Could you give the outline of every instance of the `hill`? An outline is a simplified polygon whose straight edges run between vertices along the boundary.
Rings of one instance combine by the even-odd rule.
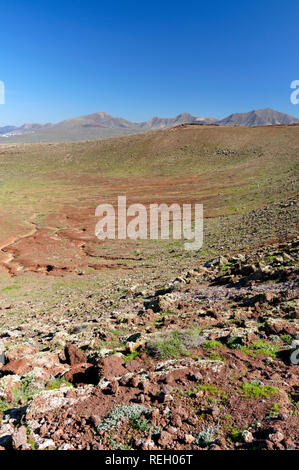
[[[145,122],[138,123],[129,121],[122,118],[112,116],[104,112],[99,112],[65,120],[56,124],[48,124],[44,125],[38,124],[26,124],[20,127],[7,126],[6,128],[0,128],[0,143],[43,142],[90,140],[100,139],[104,138],[131,134],[153,130],[173,127],[180,124],[191,123],[213,123],[218,121],[214,118],[195,117],[188,113],[183,113],[173,118],[165,118],[155,117]]]
[[[270,109],[269,107],[265,109],[255,110],[245,113],[236,113],[231,115],[224,119],[219,121],[218,124],[222,125],[239,126],[249,126],[251,127],[256,126],[279,125],[286,125],[294,123],[299,123],[299,119],[289,115]]]

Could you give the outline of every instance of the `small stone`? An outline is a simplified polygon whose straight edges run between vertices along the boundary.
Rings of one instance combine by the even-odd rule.
[[[209,450],[214,450],[219,451],[223,449],[219,446],[220,445],[215,444],[212,444],[209,448]]]
[[[153,449],[155,445],[153,441],[151,439],[147,439],[147,440],[143,442],[142,447],[141,445],[142,450],[151,450]]]
[[[196,382],[200,382],[203,378],[202,374],[198,371],[196,372],[195,372],[191,374],[190,373],[190,378],[191,380]]]
[[[135,333],[131,335],[127,338],[126,342],[132,342],[136,343],[141,336],[141,333],[137,332],[138,333]]]
[[[144,348],[145,344],[146,344],[145,340],[139,339],[141,340],[137,340],[137,342],[131,342],[133,341],[127,342],[126,347],[128,353],[131,353],[137,350]]]
[[[75,385],[84,384],[92,384],[96,385],[99,380],[98,373],[98,369],[91,364],[87,363],[82,363],[74,366],[67,372],[64,374],[64,378],[69,382]]]
[[[172,435],[166,431],[161,431],[160,437],[158,442],[159,442],[160,445],[164,447],[172,443],[173,441],[173,435]]]
[[[25,426],[21,426],[20,428],[13,433],[12,438],[12,447],[15,449],[20,449],[25,446],[26,446],[27,442],[27,435]]]
[[[90,420],[94,426],[95,427],[97,428],[101,422],[102,420],[99,415],[94,414],[92,415],[91,415],[89,419],[90,419]]]
[[[218,407],[217,406],[213,406],[209,408],[209,410],[210,414],[214,417],[217,417],[219,415],[220,411]]]
[[[247,430],[244,430],[242,433],[242,438],[245,443],[252,443],[253,441],[253,436],[251,432]]]
[[[55,448],[55,444],[53,440],[51,439],[46,439],[45,441],[38,445],[38,450],[43,450],[53,448]]]
[[[5,352],[4,348],[1,344],[0,342],[0,367],[5,364]]]
[[[113,380],[111,383],[111,390],[113,394],[117,394],[119,390],[119,384],[117,380]]]
[[[190,444],[194,442],[193,441],[195,440],[195,437],[190,434],[186,434],[185,437],[185,442],[186,444]]]
[[[198,423],[198,419],[196,415],[192,415],[194,416],[190,416],[188,419],[188,423],[192,425],[196,425]]]
[[[271,442],[276,443],[280,443],[284,438],[284,436],[280,431],[276,431],[276,432],[269,434],[268,438]]]
[[[139,378],[135,376],[136,377],[132,377],[130,381],[130,385],[135,388],[137,388],[139,386],[139,382],[140,382]]]

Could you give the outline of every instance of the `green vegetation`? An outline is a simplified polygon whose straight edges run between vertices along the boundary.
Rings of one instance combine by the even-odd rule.
[[[119,450],[125,451],[127,450],[131,450],[132,448],[127,444],[120,444],[119,446]]]
[[[176,359],[182,356],[182,354],[186,353],[186,349],[184,345],[181,333],[177,331],[173,331],[161,339],[151,343],[147,345],[147,352],[149,355],[161,357],[163,359],[167,358],[171,358]]]
[[[206,392],[210,395],[214,396],[218,396],[227,397],[227,394],[215,384],[201,384],[203,385],[199,385],[198,389]]]
[[[193,327],[192,329],[179,331],[176,330],[159,335],[148,343],[146,348],[147,352],[150,356],[159,357],[163,359],[170,358],[175,359],[179,358],[183,356],[189,355],[188,350],[201,344],[202,340],[200,333],[202,330],[202,328]]]
[[[28,438],[27,440],[30,445],[31,445],[32,449],[32,450],[36,450],[37,448],[36,449],[36,444],[35,440],[29,437]]]
[[[293,340],[292,336],[288,335],[282,335],[281,338],[281,340],[285,343],[289,345],[291,344]]]
[[[229,436],[233,442],[241,442],[243,440],[242,435],[242,430],[241,430],[238,428],[233,428],[230,433]]]
[[[117,427],[119,423],[122,419],[126,419],[130,422],[136,423],[141,416],[148,417],[151,415],[152,409],[147,407],[143,405],[135,404],[130,405],[117,405],[99,425],[97,429],[106,431],[106,430]]]
[[[51,390],[60,389],[61,386],[71,387],[73,385],[64,379],[66,378],[56,378],[46,384],[45,389],[47,390]]]
[[[240,348],[241,344],[241,339],[239,337],[235,336],[230,336],[227,341],[226,343],[228,347],[232,349],[236,349]],[[240,321],[238,319],[234,319],[234,322],[236,323]]]
[[[207,447],[215,442],[216,438],[216,434],[219,430],[219,426],[218,425],[214,426],[213,425],[206,427],[202,427],[202,429],[197,435],[194,442],[200,447],[204,448]]]
[[[210,341],[211,340],[207,341],[203,344],[203,348],[206,350],[212,349],[216,349],[222,346],[222,343],[216,340]]]
[[[6,401],[2,399],[0,399],[0,415],[6,414],[5,413],[6,411],[11,408],[11,405]]]
[[[15,406],[26,405],[39,391],[44,390],[54,390],[58,389],[62,386],[72,387],[72,385],[63,378],[58,378],[46,383],[41,383],[35,384],[34,378],[27,374],[16,386],[12,388],[13,398],[13,402],[11,403],[5,402],[7,401],[0,400],[0,414],[7,410]]]
[[[141,352],[140,349],[138,349],[125,356],[124,361],[125,363],[129,361],[134,359],[139,356],[140,352]]]
[[[268,356],[274,358],[276,358],[279,350],[278,346],[272,344],[268,342],[265,342],[261,340],[257,340],[257,341],[251,344],[250,346],[246,347],[241,347],[240,349],[250,356],[254,357],[259,354],[267,355]]]
[[[2,289],[2,291],[3,293],[8,292],[15,290],[21,289],[21,286],[17,285],[11,285],[13,286],[8,286]]]
[[[298,395],[294,395],[291,393],[289,393],[289,397],[290,401],[295,407],[299,408],[299,404]]]
[[[24,380],[16,387],[12,388],[13,395],[14,399],[14,403],[17,405],[23,405],[27,404],[30,399],[34,396],[37,391],[33,384],[34,383],[34,379],[29,376],[25,376]]]
[[[276,418],[278,415],[280,409],[280,405],[277,403],[275,401],[272,405],[271,409],[269,411],[269,417],[272,418]]]
[[[149,431],[150,430],[150,426],[149,422],[146,418],[136,417],[135,417],[130,420],[130,424],[132,428],[143,433],[145,433]]]
[[[226,359],[220,354],[216,352],[211,352],[207,357],[207,359],[212,360],[218,361],[222,361]]]
[[[279,391],[278,388],[266,385],[260,385],[259,383],[253,382],[248,382],[244,383],[239,391],[243,397],[248,398],[257,398],[255,399],[264,398],[269,398],[278,394]]]

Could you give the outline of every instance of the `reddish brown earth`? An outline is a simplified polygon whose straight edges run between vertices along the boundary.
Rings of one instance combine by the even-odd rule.
[[[204,217],[207,221],[219,216],[230,216],[280,201],[282,196],[286,199],[296,194],[296,178],[295,167],[298,156],[298,126],[247,128],[184,125],[175,128],[118,138],[91,142],[7,145],[1,147],[0,156],[0,269],[13,276],[29,272],[49,275],[84,274],[90,269],[99,270],[135,268],[142,263],[132,255],[134,248],[130,243],[114,242],[112,248],[116,254],[106,254],[106,249],[111,243],[100,243],[94,236],[96,220],[94,216],[95,208],[102,203],[116,203],[117,195],[127,195],[128,203],[139,202],[146,205],[157,202],[170,203],[204,203]]]
[[[184,179],[175,177],[152,178],[114,179],[93,178],[88,184],[102,188],[99,193],[91,197],[81,196],[79,205],[66,205],[58,212],[53,213],[43,219],[42,227],[38,227],[36,221],[37,214],[33,215],[27,223],[33,228],[25,234],[10,238],[1,242],[0,248],[2,255],[0,259],[0,267],[12,276],[19,275],[25,272],[35,272],[44,274],[57,275],[80,272],[80,268],[88,267],[98,270],[111,268],[128,269],[126,260],[139,261],[138,257],[130,256],[132,244],[119,240],[113,241],[113,248],[118,254],[114,256],[109,256],[101,249],[108,244],[112,244],[110,240],[102,242],[97,239],[94,232],[96,224],[99,219],[95,217],[95,207],[99,204],[110,203],[117,209],[117,196],[103,197],[103,193],[115,193],[119,195],[127,195],[127,204],[142,203],[148,210],[151,203],[181,204],[187,204],[203,203],[205,207],[205,218],[211,218],[222,215],[212,207],[219,207],[219,191],[228,188],[239,188],[243,183],[233,176],[229,185],[222,186],[197,174]],[[137,267],[139,263],[130,263],[130,269]],[[84,181],[78,179],[77,185],[84,185]],[[93,245],[98,245],[98,249]]]
[[[269,244],[252,251],[250,255],[240,255],[229,258],[219,257],[180,275],[169,284],[148,294],[129,289],[120,299],[115,312],[108,308],[100,321],[100,330],[94,314],[86,314],[85,323],[73,317],[63,319],[59,332],[57,323],[53,334],[49,323],[46,335],[35,329],[45,318],[33,315],[34,327],[8,331],[0,337],[9,344],[16,333],[20,346],[6,347],[5,365],[0,368],[0,393],[7,406],[0,427],[0,445],[16,449],[48,448],[63,449],[212,449],[277,450],[298,448],[298,365],[290,360],[292,351],[298,351],[298,268],[295,261],[298,255],[298,238],[283,243]],[[114,342],[110,350],[98,346],[100,340],[111,341],[115,329],[120,329],[119,344]],[[60,333],[63,343],[52,342]],[[88,345],[84,350],[77,347],[81,344]],[[109,326],[105,328],[105,317]]]

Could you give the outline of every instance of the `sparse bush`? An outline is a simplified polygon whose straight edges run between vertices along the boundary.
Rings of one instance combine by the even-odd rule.
[[[146,418],[150,417],[152,410],[151,408],[147,408],[146,406],[137,404],[133,404],[131,405],[117,405],[99,425],[97,429],[100,431],[105,431],[112,428],[117,427],[122,420],[126,419],[132,422],[134,422],[142,416],[145,416]]]
[[[27,404],[30,399],[36,394],[38,390],[33,386],[34,379],[32,377],[26,376],[24,380],[25,381],[22,381],[18,387],[14,387],[12,390],[13,393],[14,403],[18,405],[21,404]]]
[[[227,346],[232,349],[237,349],[241,347],[243,343],[242,338],[241,338],[237,336],[231,336],[233,337],[229,337],[226,342]]]
[[[131,419],[130,422],[131,427],[135,429],[144,433],[149,431],[150,427],[149,423],[147,419],[143,417],[139,417],[137,418]]]
[[[253,357],[254,357],[258,354],[263,354],[273,358],[276,358],[279,348],[275,345],[265,342],[261,340],[257,340],[257,341],[251,344],[250,346],[246,347],[241,347],[240,349],[249,355]]]
[[[230,433],[230,437],[233,442],[242,442],[242,431],[239,429],[232,429]]]
[[[216,352],[212,352],[208,355],[208,359],[210,360],[223,361],[225,358],[220,354]]]
[[[198,386],[198,390],[204,391],[207,392],[208,395],[213,396],[218,396],[222,398],[223,399],[227,399],[228,397],[225,391],[221,389],[215,384],[203,384]]]
[[[280,409],[280,405],[279,404],[275,402],[274,404],[273,402],[271,409],[269,411],[269,417],[272,418],[276,418],[278,414]]]
[[[147,344],[146,350],[149,355],[155,357],[164,359],[169,358],[176,359],[180,357],[188,354],[188,349],[194,348],[199,346],[204,340],[200,333],[199,329],[194,328],[194,329],[179,331],[175,330],[158,336]]]
[[[213,426],[212,425],[207,427],[202,427],[202,430],[198,433],[194,442],[200,447],[207,447],[215,442],[216,438],[215,436],[219,429],[219,425]]]
[[[222,343],[216,340],[210,341],[211,340],[207,341],[203,344],[203,348],[206,350],[211,349],[216,349],[222,346]]]
[[[282,341],[289,345],[293,342],[293,340],[292,336],[288,335],[282,335],[281,338]]]
[[[65,378],[57,378],[55,379],[54,379],[50,382],[47,383],[45,387],[46,390],[51,390],[60,389],[61,386],[65,386],[70,387],[72,386],[72,384],[66,381]]]
[[[11,409],[11,405],[6,401],[2,399],[0,399],[0,415],[5,413],[10,407]]]
[[[252,381],[254,382],[247,382],[243,384],[240,393],[242,393],[242,396],[248,398],[268,398],[278,393],[278,389],[277,387],[273,387],[266,385],[262,385],[257,382]]]

